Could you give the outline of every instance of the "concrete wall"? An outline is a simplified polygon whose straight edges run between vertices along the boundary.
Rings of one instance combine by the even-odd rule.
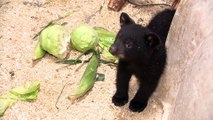
[[[161,92],[159,95],[163,102],[171,105],[169,109],[170,112],[163,117],[170,120],[213,120],[213,0],[182,0],[178,8],[171,27],[166,44],[168,49],[168,65],[159,88]]]

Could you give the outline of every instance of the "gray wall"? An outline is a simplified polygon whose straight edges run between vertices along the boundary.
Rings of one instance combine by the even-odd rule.
[[[170,103],[169,113],[167,113],[167,117],[163,117],[172,120],[213,120],[213,0],[182,0],[177,11],[172,24],[168,38],[166,43],[168,51],[168,62],[167,67],[159,88],[161,92],[158,94],[164,103]]]

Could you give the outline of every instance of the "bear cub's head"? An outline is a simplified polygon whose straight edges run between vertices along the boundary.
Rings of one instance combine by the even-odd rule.
[[[152,32],[148,29],[142,26],[135,23],[134,20],[129,17],[128,14],[124,13],[121,13],[120,18],[120,24],[121,28],[116,37],[116,39],[115,41],[110,48],[110,53],[118,57],[121,59],[128,61],[137,61],[143,59],[147,61],[148,60],[149,60],[152,55],[152,54],[158,47],[162,45],[162,43],[159,37],[159,36]]]

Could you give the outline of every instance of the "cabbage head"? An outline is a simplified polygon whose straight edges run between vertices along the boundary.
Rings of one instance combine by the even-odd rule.
[[[62,59],[66,57],[69,49],[68,48],[70,40],[70,34],[66,28],[60,25],[51,25],[53,26],[49,26],[42,31],[39,37],[39,41],[42,49],[56,57]]]
[[[71,48],[72,48],[78,51],[83,52],[83,53],[88,51],[89,50],[95,49],[96,46],[98,42],[98,35],[94,29],[89,26],[85,24],[81,24],[83,25],[80,25],[73,29],[73,31],[71,33],[71,42],[70,40]]]

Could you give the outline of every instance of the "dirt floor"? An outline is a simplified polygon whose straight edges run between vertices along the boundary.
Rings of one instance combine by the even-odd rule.
[[[105,65],[101,65],[97,71],[105,74],[105,80],[96,82],[92,90],[84,97],[80,100],[72,104],[67,98],[77,86],[86,66],[85,64],[79,69],[80,64],[72,66],[68,66],[54,63],[58,60],[51,55],[47,55],[34,66],[32,66],[32,56],[37,40],[32,39],[36,33],[37,33],[52,20],[64,15],[69,12],[73,12],[72,15],[59,21],[59,23],[68,22],[65,26],[68,30],[72,31],[73,27],[83,23],[86,23],[94,27],[94,26],[103,27],[111,31],[117,32],[119,29],[119,15],[122,12],[127,12],[138,24],[146,25],[152,16],[158,12],[166,8],[165,6],[159,6],[140,7],[133,5],[127,3],[124,7],[121,12],[114,12],[107,9],[108,0],[102,1],[104,0],[1,0],[0,3],[0,96],[13,87],[38,79],[41,84],[37,100],[30,102],[21,101],[16,103],[10,108],[5,113],[0,119],[5,120],[36,120],[40,119],[55,120],[138,120],[161,120],[163,112],[162,103],[154,96],[150,100],[149,105],[144,112],[136,113],[131,112],[128,108],[128,104],[123,107],[115,107],[111,102],[111,98],[115,91],[115,78],[116,68]],[[132,98],[137,89],[137,84],[134,77],[130,87],[130,99]],[[58,104],[59,110],[54,106],[63,87],[66,83],[71,83],[66,86]],[[72,51],[69,58],[76,58],[79,53]]]

